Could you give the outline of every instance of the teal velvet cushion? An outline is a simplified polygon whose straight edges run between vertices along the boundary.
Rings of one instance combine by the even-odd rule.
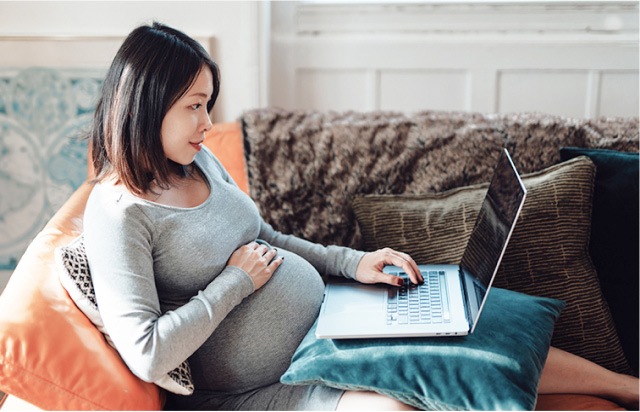
[[[536,401],[538,384],[548,351],[555,321],[564,306],[562,301],[531,296],[493,287],[473,335],[463,337],[348,339],[316,339],[314,325],[295,352],[290,367],[281,378],[281,383],[295,385],[320,384],[342,389],[374,391],[421,409],[450,410],[533,410]]]
[[[638,372],[639,322],[638,302],[639,278],[638,262],[640,258],[639,235],[639,154],[600,149],[568,148],[560,148],[560,156],[564,160],[583,155],[588,156],[596,166],[593,200],[589,253],[595,266],[603,294],[609,305],[624,353],[637,376]]]

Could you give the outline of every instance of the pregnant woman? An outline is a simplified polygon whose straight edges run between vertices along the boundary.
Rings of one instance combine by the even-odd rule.
[[[168,407],[189,409],[258,410],[333,410],[337,408],[402,409],[408,406],[374,393],[343,391],[321,386],[287,386],[279,383],[297,346],[315,321],[322,299],[324,286],[319,273],[356,279],[361,282],[399,285],[403,280],[380,272],[386,264],[401,266],[415,284],[423,281],[414,261],[408,255],[388,249],[367,253],[336,246],[324,246],[278,232],[262,220],[252,200],[237,187],[215,156],[202,144],[206,132],[212,127],[209,115],[220,88],[218,67],[198,43],[175,29],[157,23],[135,29],[122,44],[106,76],[91,131],[92,159],[97,176],[85,213],[85,243],[96,294],[104,324],[122,358],[134,374],[151,383],[189,358],[196,390],[193,395],[185,397],[169,394]],[[548,388],[556,390],[559,384],[553,380],[577,365],[598,373],[608,372],[586,361],[553,349],[548,357],[557,369],[546,368]],[[622,377],[608,375],[611,386],[621,393]]]

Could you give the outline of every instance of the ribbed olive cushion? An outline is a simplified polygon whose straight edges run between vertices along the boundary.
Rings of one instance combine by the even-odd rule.
[[[519,292],[562,300],[568,303],[556,324],[552,345],[591,360],[609,369],[624,373],[631,372],[622,350],[607,303],[603,298],[595,270],[588,253],[592,196],[595,168],[587,157],[580,157],[525,176],[523,180],[528,190],[527,199],[496,278],[494,285]],[[477,214],[487,189],[487,184],[460,188],[437,194],[415,195],[369,195],[355,198],[352,203],[367,250],[389,247],[408,253],[419,263],[459,263]]]

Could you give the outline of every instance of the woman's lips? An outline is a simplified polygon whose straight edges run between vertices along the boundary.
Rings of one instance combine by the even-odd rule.
[[[197,150],[195,151],[200,151],[202,147],[202,144],[200,143],[189,143]]]

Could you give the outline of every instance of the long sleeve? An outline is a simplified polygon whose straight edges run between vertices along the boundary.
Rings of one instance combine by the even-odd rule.
[[[88,217],[85,224],[86,246],[100,313],[107,329],[118,351],[132,372],[144,380],[152,382],[174,368],[186,359],[200,347],[232,309],[254,290],[253,282],[245,272],[235,267],[225,267],[219,275],[184,304],[163,314],[160,305],[154,272],[154,258],[152,251],[155,238],[154,225],[134,203],[119,213],[108,213],[98,218]]]
[[[261,227],[259,238],[267,242],[274,247],[279,247],[288,250],[297,254],[309,261],[321,274],[346,277],[346,278],[355,279],[357,266],[365,252],[359,251],[345,247],[337,246],[325,246],[318,244],[290,235],[281,233],[273,229],[271,225],[263,221]]]

